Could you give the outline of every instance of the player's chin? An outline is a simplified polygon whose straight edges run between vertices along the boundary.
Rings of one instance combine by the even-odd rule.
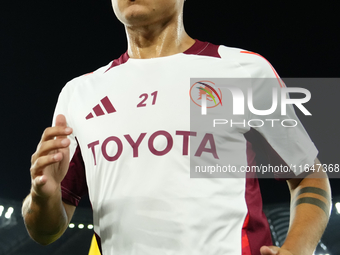
[[[126,9],[122,15],[121,19],[122,23],[123,23],[130,26],[136,26],[147,25],[152,19],[153,13],[145,7],[141,6],[137,6],[135,7]]]

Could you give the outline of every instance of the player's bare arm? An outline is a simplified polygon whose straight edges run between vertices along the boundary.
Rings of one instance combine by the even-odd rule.
[[[47,128],[44,132],[35,152],[32,156],[31,163],[31,167],[30,171],[32,184],[30,193],[23,202],[22,212],[26,227],[31,237],[36,241],[42,244],[48,244],[58,239],[65,230],[74,212],[75,207],[62,202],[61,197],[61,182],[67,173],[69,162],[69,150],[70,140],[66,137],[72,133],[72,129],[66,126],[66,118],[62,115],[58,115],[56,119],[56,126]]]
[[[292,179],[287,181],[288,183],[291,194],[291,206],[290,227],[285,241],[281,248],[275,247],[262,247],[261,250],[262,255],[270,255],[274,254],[287,255],[312,255],[325,229],[328,222],[330,212],[331,200],[331,192],[327,174],[322,171],[311,173],[307,178],[301,179]],[[315,161],[314,169],[318,169],[320,162],[317,158]]]

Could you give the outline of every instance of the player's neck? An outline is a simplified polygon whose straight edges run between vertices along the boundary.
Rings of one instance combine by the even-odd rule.
[[[167,24],[157,24],[140,27],[126,27],[126,30],[128,42],[128,53],[130,58],[140,58],[138,59],[154,58],[168,56],[183,52],[189,48],[193,45],[195,41],[185,32],[183,24],[180,19],[180,22],[177,20]]]

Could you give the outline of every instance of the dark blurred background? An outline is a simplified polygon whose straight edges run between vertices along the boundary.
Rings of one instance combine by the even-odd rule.
[[[30,187],[30,157],[34,151],[44,129],[51,124],[52,116],[59,92],[66,82],[75,77],[92,71],[108,63],[126,51],[127,44],[123,25],[116,19],[109,0],[40,1],[3,1],[0,7],[0,77],[2,97],[0,102],[1,124],[1,156],[0,197],[20,201],[28,194]],[[316,77],[320,78],[339,77],[339,7],[339,3],[334,1],[313,2],[309,1],[258,1],[186,0],[183,20],[188,34],[200,40],[245,49],[259,53],[268,59],[282,77]],[[312,98],[308,107],[314,116],[302,120],[307,130],[320,152],[319,159],[326,164],[339,164],[339,148],[340,136],[338,131],[340,122],[339,111],[339,98],[340,86],[325,86],[321,85],[312,91]],[[268,205],[289,201],[288,189],[285,182],[270,180],[261,180],[264,203]],[[340,195],[339,180],[331,180],[333,195]],[[82,207],[89,207],[89,202],[83,202]]]

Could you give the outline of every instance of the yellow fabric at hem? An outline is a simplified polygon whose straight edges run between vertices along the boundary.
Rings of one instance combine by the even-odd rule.
[[[88,255],[101,255],[97,242],[95,235],[94,234],[91,242],[91,244],[90,249]]]

